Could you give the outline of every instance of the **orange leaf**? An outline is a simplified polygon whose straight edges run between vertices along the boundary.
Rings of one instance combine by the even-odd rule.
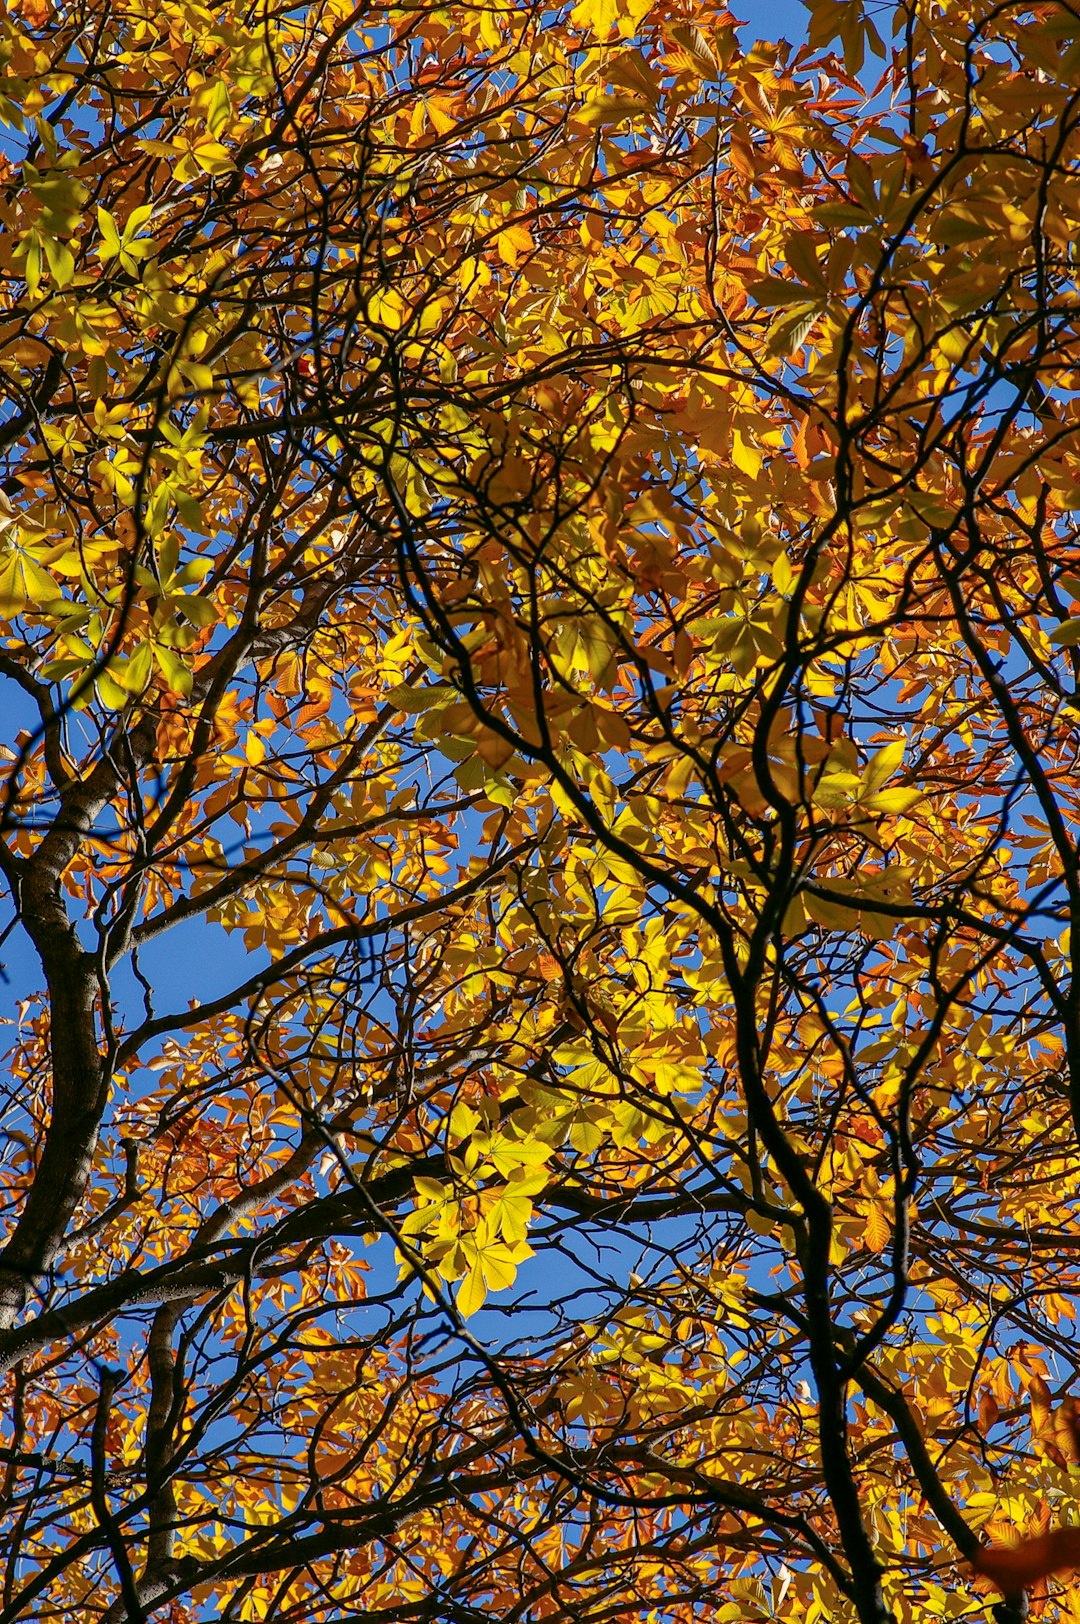
[[[1052,1575],[1072,1570],[1080,1566],[1080,1527],[1060,1527],[1044,1535],[1023,1541],[1014,1547],[986,1547],[979,1551],[972,1564],[977,1573],[990,1580],[1006,1595],[1015,1594]]]

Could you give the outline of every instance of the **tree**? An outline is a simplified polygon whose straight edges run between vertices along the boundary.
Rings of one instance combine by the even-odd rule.
[[[900,3],[885,43],[861,4],[813,0],[808,44],[741,47],[728,11],[636,0],[556,6],[27,0],[3,21],[1,615],[0,672],[17,729],[5,754],[2,831],[12,965],[39,969],[10,1026],[0,1286],[2,1619],[517,1620],[720,1621],[1078,1616],[1076,1291],[1080,998],[1069,935],[1080,913],[1078,815],[1080,12],[1073,4]],[[221,990],[198,1003],[191,958],[215,954]]]

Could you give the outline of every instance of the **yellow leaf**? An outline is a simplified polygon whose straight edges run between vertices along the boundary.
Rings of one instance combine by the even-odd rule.
[[[487,1289],[480,1266],[476,1264],[463,1278],[458,1288],[456,1296],[456,1305],[460,1314],[465,1318],[471,1317],[486,1301]]]
[[[881,791],[866,799],[863,804],[868,810],[899,814],[906,812],[922,799],[922,791],[898,787]]]
[[[572,1146],[583,1154],[591,1154],[600,1148],[604,1141],[605,1135],[604,1130],[594,1122],[586,1118],[578,1118],[571,1127],[569,1136]]]
[[[627,37],[635,33],[642,19],[651,8],[652,0],[580,0],[570,13],[571,21],[579,28],[590,31],[599,38],[608,39],[616,30]]]
[[[865,794],[875,794],[902,764],[905,746],[903,740],[890,742],[875,753],[862,776],[862,786]]]
[[[124,688],[131,694],[138,695],[142,693],[150,679],[153,666],[153,652],[151,644],[147,642],[140,645],[136,652],[131,656],[120,680]]]
[[[193,679],[191,672],[173,650],[158,644],[154,646],[154,656],[171,689],[185,698],[191,693]]]
[[[883,1200],[874,1200],[868,1206],[864,1238],[869,1249],[875,1253],[883,1251],[890,1244],[892,1237],[891,1210]]]
[[[516,266],[521,255],[532,249],[533,239],[527,227],[519,223],[510,226],[500,232],[496,239],[496,247],[500,258],[511,267]]]
[[[396,332],[407,323],[411,313],[408,305],[400,293],[393,289],[387,288],[374,292],[367,303],[367,319],[373,324]]]
[[[582,122],[591,127],[621,122],[649,111],[649,103],[642,97],[624,93],[598,95],[587,102],[579,115]]]
[[[121,710],[127,703],[129,697],[123,686],[107,671],[103,671],[96,677],[96,691],[103,704],[111,710]]]
[[[199,167],[210,174],[228,173],[235,168],[235,164],[228,150],[217,141],[201,142],[191,153]]]
[[[498,1241],[487,1245],[480,1254],[480,1261],[486,1286],[492,1290],[504,1290],[512,1285],[516,1277],[518,1263],[532,1254],[531,1249],[520,1239],[510,1247]]]
[[[0,613],[9,618],[21,612],[30,604],[45,606],[59,598],[56,582],[26,554],[12,551],[0,566]]]

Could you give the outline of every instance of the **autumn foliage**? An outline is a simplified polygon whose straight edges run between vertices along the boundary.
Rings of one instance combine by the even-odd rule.
[[[1080,6],[959,0],[811,0],[806,44],[756,43],[712,0],[581,0],[572,4],[223,0],[23,0],[0,21],[0,668],[5,718],[0,829],[10,987],[0,1127],[0,1620],[591,1624],[1080,1619],[1076,1302],[1080,1279],[1080,990],[1071,949],[1080,920]]]

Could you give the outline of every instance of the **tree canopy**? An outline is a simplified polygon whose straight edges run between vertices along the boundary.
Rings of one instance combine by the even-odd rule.
[[[6,715],[0,847],[11,975],[0,1186],[0,1621],[599,1624],[1078,1619],[1080,994],[1070,935],[1080,923],[1080,6],[966,0],[810,0],[807,42],[754,44],[713,0],[302,0],[20,0],[0,22],[0,675]]]

